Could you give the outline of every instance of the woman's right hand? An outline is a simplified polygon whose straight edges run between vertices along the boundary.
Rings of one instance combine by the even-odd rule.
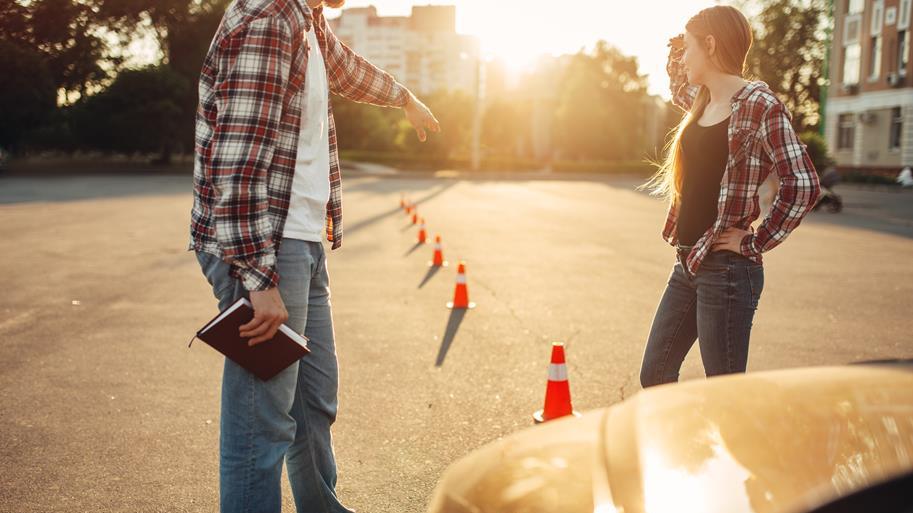
[[[675,78],[682,72],[682,64],[681,60],[684,52],[684,34],[680,34],[668,40],[667,46],[670,48],[666,67],[669,76]]]

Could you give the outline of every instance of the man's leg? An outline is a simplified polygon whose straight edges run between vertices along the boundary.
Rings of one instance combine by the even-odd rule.
[[[288,474],[298,513],[320,512],[325,513],[350,512],[338,500],[335,493],[336,477],[336,465],[332,445],[331,426],[335,420],[337,411],[338,371],[330,299],[329,283],[325,252],[322,243],[307,242],[307,263],[311,278],[307,298],[305,335],[309,338],[310,353],[300,360],[297,392],[291,413],[297,424],[295,439],[287,454]],[[287,306],[291,317],[293,309]]]
[[[232,360],[225,358],[222,387],[220,429],[220,512],[225,513],[275,513],[281,509],[281,483],[282,465],[286,452],[294,439],[295,422],[290,413],[298,376],[298,363],[293,364],[268,381],[263,381],[236,364]],[[198,252],[198,258],[219,302],[219,310],[224,310],[240,297],[250,297],[239,282],[228,275],[229,266],[215,256]],[[285,301],[288,294],[283,291],[282,281],[295,282],[295,272],[290,269],[281,269],[280,293]],[[303,321],[296,325],[291,318],[287,324],[296,331],[303,332]]]

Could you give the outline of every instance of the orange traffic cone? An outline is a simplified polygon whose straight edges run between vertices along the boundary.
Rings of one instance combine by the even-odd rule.
[[[580,416],[572,407],[565,359],[564,344],[556,341],[553,345],[544,408],[534,413],[533,418],[537,424],[569,415]]]
[[[412,224],[414,225],[418,224],[417,208],[413,207],[412,212],[413,210],[412,219]]]
[[[454,309],[471,309],[476,307],[476,303],[468,301],[468,292],[466,282],[465,263],[461,261],[458,266],[454,299],[453,301],[447,303],[447,308]]]
[[[421,218],[420,231],[419,229],[418,238],[418,243],[423,244],[425,244],[427,239],[427,235],[425,227],[425,222],[424,218]]]
[[[449,263],[443,259],[441,239],[441,235],[436,235],[435,240],[433,259],[429,264],[429,267],[445,267],[449,265]]]
[[[403,194],[401,194],[400,204],[400,208],[406,209],[406,204],[405,199]]]

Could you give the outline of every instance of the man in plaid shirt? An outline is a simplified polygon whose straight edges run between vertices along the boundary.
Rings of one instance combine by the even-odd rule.
[[[283,322],[309,339],[310,354],[264,383],[229,359],[224,361],[220,431],[220,503],[222,512],[280,511],[282,463],[286,460],[297,511],[345,512],[335,495],[336,469],[329,428],[336,418],[338,377],[323,233],[335,249],[341,247],[343,236],[340,170],[330,92],[354,101],[401,108],[423,142],[428,130],[437,132],[440,125],[428,109],[394,78],[357,55],[334,36],[323,14],[324,4],[340,8],[342,0],[235,0],[228,8],[213,39],[201,71],[196,129],[196,151],[190,245],[223,310],[241,297],[249,297],[256,315],[239,333],[252,345],[270,340]]]

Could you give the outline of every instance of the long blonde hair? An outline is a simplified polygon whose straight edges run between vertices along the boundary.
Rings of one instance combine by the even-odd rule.
[[[716,42],[713,62],[724,73],[741,76],[745,75],[747,55],[753,42],[751,26],[743,14],[736,8],[729,6],[715,6],[702,10],[689,20],[685,29],[703,43],[707,36],[714,36]],[[674,204],[679,202],[683,179],[682,166],[681,137],[686,127],[700,118],[710,99],[709,91],[705,86],[701,86],[690,110],[673,130],[674,134],[664,148],[665,157],[661,163],[655,163],[659,169],[642,187],[650,190],[653,195],[665,197]]]

